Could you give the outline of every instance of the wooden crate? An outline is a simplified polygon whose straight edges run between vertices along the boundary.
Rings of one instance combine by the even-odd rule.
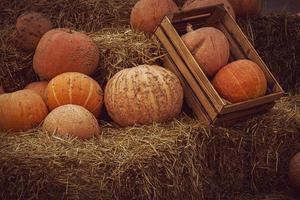
[[[275,100],[278,100],[284,93],[281,87],[269,70],[268,68],[249,41],[233,18],[228,13],[224,8],[222,4],[176,13],[170,16],[166,16],[156,30],[155,35],[166,49],[169,52],[164,61],[165,66],[175,73],[179,77],[184,88],[186,100],[188,104],[193,110],[198,119],[206,123],[213,123],[236,119],[245,116],[272,108]],[[239,59],[248,59],[253,61],[258,64],[263,71],[267,79],[268,85],[268,90],[267,94],[261,97],[254,99],[238,103],[230,103],[222,98],[216,91],[208,78],[204,73],[199,65],[183,42],[180,36],[186,33],[186,28],[189,23],[195,29],[207,26],[212,26],[222,31],[228,39],[230,46],[230,62]]]

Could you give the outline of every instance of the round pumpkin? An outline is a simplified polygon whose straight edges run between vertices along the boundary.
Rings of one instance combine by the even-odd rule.
[[[105,89],[104,98],[105,105],[109,115],[116,123],[122,126],[127,126],[137,124],[150,124],[154,122],[163,122],[171,119],[180,113],[183,101],[183,90],[178,78],[171,72],[159,66],[153,65],[141,65],[139,66],[122,70],[112,77],[108,82]]]
[[[24,89],[25,90],[20,90],[16,92],[4,94],[0,96],[0,130],[9,130],[18,131],[22,130],[25,131],[29,129],[33,128],[41,123],[47,115],[48,111],[46,106],[41,96],[37,94],[32,90]]]
[[[100,112],[103,102],[103,92],[99,84],[94,80],[87,75],[76,72],[67,72],[53,78],[48,84],[47,88],[45,93],[46,103],[49,109],[52,110],[62,105],[70,104],[74,104],[82,106],[91,112],[96,116],[98,116]]]
[[[249,60],[244,59],[238,60],[231,63],[222,68],[216,75],[213,80],[213,86],[222,97],[231,102],[234,103],[240,102],[256,98],[262,96],[266,93],[267,87],[267,81],[263,72],[259,66],[255,63]]]
[[[242,17],[252,16],[256,16],[260,14],[262,10],[262,0],[228,0],[231,4],[237,16]]]
[[[47,87],[48,83],[47,81],[41,81],[37,82],[33,82],[29,84],[25,87],[25,89],[29,89],[34,91],[38,94],[44,99],[45,95],[45,91]]]
[[[235,12],[231,4],[226,0],[189,0],[185,2],[182,8],[182,10],[186,11],[187,10],[198,8],[209,6],[215,5],[218,4],[224,4],[225,9],[226,9],[231,16],[235,19]]]
[[[5,92],[2,86],[0,86],[0,95],[5,93]]]
[[[18,17],[16,24],[16,39],[17,43],[20,47],[25,49],[32,50],[36,48],[38,44],[39,41],[43,35],[43,34],[52,29],[52,24],[50,20],[42,14],[40,13],[34,12],[30,12],[22,15]]]
[[[50,112],[48,116],[45,119],[42,128],[46,131],[51,133],[55,133],[63,135],[70,135],[82,139],[87,139],[100,134],[101,130],[99,125],[95,117],[87,110],[81,106],[68,104],[69,105],[64,105],[57,108]]]
[[[289,165],[289,174],[288,172],[289,181],[290,185],[299,192],[300,192],[300,153],[298,153],[290,160]]]
[[[164,16],[178,11],[178,8],[176,4],[171,0],[139,0],[132,9],[130,19],[131,26],[136,30],[147,33],[152,33],[162,20]]]
[[[223,33],[219,30],[215,28],[211,27],[204,27],[198,29],[194,31],[189,32],[182,36],[182,40],[193,55],[195,59],[203,70],[207,76],[212,77],[219,69],[227,64],[230,54],[229,43],[227,39]]]
[[[43,79],[49,80],[54,77],[62,73],[67,72],[78,72],[83,73],[88,75],[93,73],[98,65],[99,59],[99,51],[97,47],[90,38],[86,35],[72,30],[66,29],[53,29],[44,34],[39,43],[35,52],[33,60],[33,67],[35,72]]]

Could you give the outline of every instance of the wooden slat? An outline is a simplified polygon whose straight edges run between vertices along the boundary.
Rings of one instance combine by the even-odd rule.
[[[260,97],[250,100],[238,103],[227,105],[226,105],[220,113],[222,115],[238,111],[244,110],[258,106],[260,106],[264,104],[269,104],[267,103],[273,102],[279,99],[283,96],[283,93],[279,92],[275,93],[274,93],[261,97]]]
[[[185,100],[190,108],[193,110],[195,116],[201,123],[205,125],[209,125],[211,122],[211,121],[205,110],[202,106],[201,104],[184,78],[180,72],[177,68],[175,64],[172,62],[171,58],[167,55],[163,60],[163,64],[164,66],[175,74],[177,75],[177,76],[180,80],[184,90]]]
[[[192,74],[191,74],[183,60],[178,55],[178,54],[173,46],[161,28],[162,27],[158,27],[155,32],[155,34],[160,41],[164,46],[168,52],[173,61],[176,65],[180,72],[186,80],[189,85],[192,89],[194,91],[195,95],[201,103],[206,110],[212,121],[216,118],[217,114],[216,110],[206,97],[206,96],[197,82],[194,78]]]
[[[225,104],[212,85],[206,76],[193,56],[183,42],[170,22],[168,18],[166,18],[162,21],[161,26],[165,32],[166,32],[172,43],[190,71],[191,71],[198,83],[203,90],[214,106],[220,112],[225,105]]]

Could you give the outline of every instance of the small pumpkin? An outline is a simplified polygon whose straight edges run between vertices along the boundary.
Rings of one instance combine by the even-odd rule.
[[[256,98],[262,96],[266,93],[267,89],[267,81],[265,76],[263,72],[259,66],[255,63],[249,60],[243,59],[232,62],[224,67],[217,73],[212,82],[214,87],[221,96],[230,102],[235,103],[244,101]]]
[[[171,72],[159,66],[153,65],[141,65],[139,66],[122,70],[112,77],[108,82],[105,89],[104,102],[109,115],[116,123],[122,126],[127,126],[137,124],[150,124],[154,122],[163,122],[172,119],[180,113],[183,101],[183,90],[178,78]]]
[[[66,72],[55,77],[49,82],[45,93],[46,103],[49,109],[52,110],[60,106],[68,104],[74,104],[82,106],[91,112],[96,116],[98,116],[100,112],[103,102],[103,92],[99,84],[94,80],[87,75],[76,72]]]
[[[67,29],[53,29],[44,34],[39,43],[35,52],[33,60],[33,66],[34,70],[39,76],[42,79],[50,80],[52,78],[62,73],[67,72],[78,72],[83,73],[88,75],[93,73],[98,65],[99,59],[99,51],[97,47],[90,38],[86,35],[82,33],[75,31]]]
[[[68,104],[69,105],[64,105],[57,108],[50,112],[48,116],[45,119],[42,128],[46,131],[51,133],[55,133],[63,135],[70,135],[76,137],[80,139],[87,139],[100,134],[101,130],[99,125],[95,117],[87,110],[81,106]]]
[[[299,192],[300,192],[300,153],[298,153],[290,160],[289,165],[289,169],[288,176],[290,185]]]
[[[41,123],[47,115],[48,111],[46,106],[41,96],[37,94],[32,90],[24,89],[25,90],[20,90],[12,93],[8,93],[0,95],[0,130],[9,130],[18,131],[22,130],[25,131],[29,129],[33,128]]]
[[[262,0],[228,0],[231,4],[234,9],[237,16],[242,17],[252,16],[256,16],[260,14],[262,10],[262,4],[263,4]]]
[[[44,99],[45,95],[45,91],[47,87],[48,83],[47,81],[40,81],[38,82],[33,82],[29,84],[26,87],[25,85],[25,89],[30,89],[34,91],[38,94]]]
[[[189,32],[182,36],[182,40],[193,55],[195,59],[198,63],[204,72],[207,76],[212,77],[219,69],[227,64],[230,54],[229,43],[225,35],[219,30],[213,27],[204,27],[198,29],[194,31],[193,30]]]
[[[132,28],[139,31],[147,33],[152,33],[162,20],[164,16],[178,11],[179,10],[176,4],[171,0],[139,0],[135,5],[133,8],[131,12],[130,21]]]
[[[30,12],[22,15],[17,18],[16,27],[16,40],[18,45],[22,48],[30,50],[34,50],[37,46],[39,41],[43,35],[43,34],[52,29],[53,26],[50,20],[42,14],[37,12]]]
[[[224,4],[225,9],[226,9],[231,16],[235,19],[235,12],[231,4],[226,0],[189,0],[185,2],[182,8],[182,10],[186,11],[187,10],[198,8],[209,6],[215,5],[218,4]]]

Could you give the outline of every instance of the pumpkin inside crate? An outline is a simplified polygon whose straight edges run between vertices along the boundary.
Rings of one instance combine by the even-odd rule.
[[[205,118],[207,123],[212,123],[225,121],[235,119],[265,110],[270,108],[274,105],[274,101],[280,98],[284,93],[281,87],[268,68],[249,41],[233,18],[229,15],[222,4],[215,5],[186,11],[182,11],[165,17],[154,33],[169,53],[166,57],[165,66],[173,71],[184,79],[183,85],[187,84],[189,86],[191,95],[186,95],[186,99],[193,98],[193,100],[187,100],[189,106],[193,109],[195,113],[202,113],[202,119]],[[247,59],[252,61],[259,65],[263,72],[267,80],[267,92],[264,96],[249,100],[237,103],[231,103],[222,98],[217,92],[214,87],[180,37],[187,33],[187,25],[192,25],[194,30],[203,27],[214,27],[222,31],[228,39],[230,46],[230,55],[229,62],[241,59]],[[174,71],[174,66],[178,70]],[[199,118],[198,114],[195,115]],[[194,102],[193,104],[188,102]]]

